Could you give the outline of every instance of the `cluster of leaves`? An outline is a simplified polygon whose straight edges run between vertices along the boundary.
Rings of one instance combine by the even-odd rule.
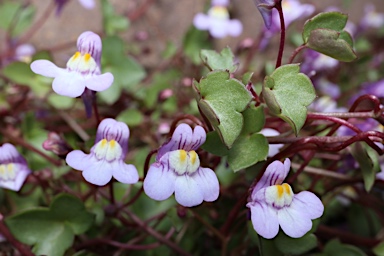
[[[38,255],[87,255],[120,253],[124,251],[131,254],[148,255],[197,254],[237,253],[244,250],[247,254],[280,255],[302,255],[310,252],[316,255],[364,255],[368,252],[383,255],[383,245],[378,244],[376,237],[383,228],[383,219],[378,210],[384,204],[375,196],[381,193],[382,185],[375,186],[375,176],[379,169],[379,157],[376,151],[363,141],[348,147],[363,171],[356,174],[355,169],[347,170],[346,181],[356,185],[351,188],[336,180],[303,173],[292,183],[295,191],[310,189],[322,196],[326,209],[323,219],[314,221],[313,229],[300,239],[289,238],[282,232],[272,241],[257,236],[246,216],[244,207],[249,188],[265,167],[269,146],[267,138],[259,132],[267,125],[273,123],[292,138],[291,133],[304,139],[310,135],[324,136],[336,126],[308,122],[307,108],[317,96],[311,81],[300,69],[299,64],[287,64],[268,72],[259,72],[255,78],[252,72],[240,73],[231,48],[225,48],[219,53],[212,49],[207,33],[191,28],[185,35],[181,50],[171,45],[163,52],[164,64],[149,70],[140,65],[140,56],[133,57],[126,43],[118,33],[128,29],[130,22],[124,17],[116,14],[108,0],[101,0],[104,33],[102,62],[103,72],[111,72],[115,79],[113,86],[98,95],[100,117],[113,117],[128,124],[131,130],[130,152],[126,160],[136,165],[142,178],[148,153],[167,139],[158,128],[162,124],[174,124],[182,119],[192,123],[198,116],[209,131],[206,142],[202,147],[207,153],[202,154],[201,163],[215,170],[221,185],[221,196],[217,202],[190,209],[180,208],[172,198],[162,202],[155,202],[142,193],[142,184],[128,185],[113,182],[106,187],[94,188],[55,156],[41,147],[50,130],[60,133],[72,147],[89,150],[97,122],[92,119],[87,120],[79,100],[59,96],[52,93],[50,88],[51,80],[33,73],[27,63],[18,61],[9,63],[2,60],[0,90],[4,96],[0,96],[1,140],[15,143],[26,158],[33,173],[20,193],[0,190],[0,208],[7,226],[17,240],[32,247],[32,252]],[[337,12],[320,13],[306,22],[302,34],[302,46],[319,52],[339,60],[349,62],[357,58],[351,36],[344,30],[348,16]],[[17,2],[5,1],[0,3],[0,27],[8,32],[11,38],[20,35],[28,29],[35,12],[32,5],[24,6]],[[307,156],[315,152],[326,153],[334,151],[323,148],[307,148],[299,142],[288,145],[280,157],[296,157],[294,161],[305,162],[301,169],[309,165],[336,171],[340,164]],[[50,51],[39,51],[32,59],[52,59]],[[368,239],[358,244],[353,244],[352,234]],[[336,161],[341,162],[347,152],[338,150]],[[349,233],[339,231],[332,226],[347,225]],[[340,73],[346,84],[356,77]],[[179,86],[188,78],[194,78],[191,86]],[[161,97],[165,90],[172,90],[171,96]],[[366,67],[367,63],[359,62],[355,68]],[[349,205],[344,205],[340,197],[348,198]],[[365,192],[358,185],[364,182]],[[241,52],[235,52],[242,62]],[[187,119],[185,113],[196,117]],[[252,65],[241,70],[252,70]],[[356,191],[362,192],[363,196],[356,195]],[[364,202],[371,207],[365,209]],[[339,236],[343,242],[333,238]]]

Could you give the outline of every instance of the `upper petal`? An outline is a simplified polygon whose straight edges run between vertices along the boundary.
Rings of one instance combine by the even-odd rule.
[[[261,178],[256,185],[252,193],[252,197],[259,190],[266,187],[274,185],[278,185],[282,183],[282,182],[286,177],[289,171],[290,164],[290,160],[287,158],[284,163],[284,164],[280,161],[277,160],[268,165],[267,169],[266,170]]]
[[[203,200],[209,202],[215,201],[218,197],[219,196],[220,188],[217,176],[216,175],[211,169],[207,168],[199,168],[197,172],[193,175],[190,177],[195,180],[199,187],[203,195]]]
[[[86,79],[85,84],[88,89],[95,91],[103,91],[109,88],[112,84],[114,80],[114,78],[112,74],[108,72],[101,75],[95,75],[90,77]]]
[[[133,184],[138,182],[139,178],[138,172],[135,166],[131,164],[126,164],[122,161],[115,161],[116,163],[112,174],[115,179],[122,183],[129,184]]]
[[[297,210],[299,209],[292,207],[284,207],[278,211],[278,220],[281,227],[285,233],[289,236],[293,238],[299,238],[305,235],[312,227],[312,222],[306,213],[304,209]]]
[[[36,60],[31,63],[30,66],[31,69],[34,73],[39,74],[46,77],[50,77],[53,78],[58,76],[64,72],[65,72],[65,69],[60,68],[50,61],[46,60]]]
[[[249,207],[251,211],[251,220],[254,228],[257,233],[261,236],[267,239],[273,238],[278,234],[279,230],[279,224],[276,211],[265,203],[255,202],[251,203],[247,203],[247,207]]]
[[[68,71],[61,74],[54,79],[52,86],[53,89],[57,94],[74,98],[79,96],[84,92],[85,88],[85,81],[83,77],[79,74],[76,72],[68,72]]]
[[[293,196],[294,197],[292,203],[290,207],[295,209],[298,211],[302,211],[306,213],[310,219],[315,219],[321,217],[324,211],[324,207],[320,199],[314,194],[308,191],[303,191]]]
[[[170,151],[181,149],[185,149],[186,147],[190,147],[192,141],[193,133],[191,127],[188,125],[183,123],[179,125],[178,125],[169,141],[163,144],[160,148],[157,155],[156,159],[157,161],[166,153]]]
[[[192,150],[196,150],[205,142],[206,138],[206,133],[203,127],[199,126],[196,126],[193,131],[193,133],[191,141],[189,145],[186,145],[186,147],[184,149],[188,151]]]
[[[164,200],[168,198],[172,195],[175,190],[175,185],[176,175],[166,167],[158,163],[153,163],[150,167],[146,176],[144,180],[143,187],[146,194],[151,198],[159,201]]]
[[[188,175],[181,175],[176,178],[175,187],[175,198],[178,203],[186,207],[190,207],[198,205],[202,203],[204,198],[203,192],[202,190],[196,181]]]
[[[129,128],[128,127],[125,123],[117,121],[114,119],[110,118],[106,118],[99,124],[96,135],[95,144],[99,142],[100,140],[104,139],[109,140],[107,141],[113,140],[117,141],[122,148],[123,150],[122,159],[126,156],[128,149],[128,141],[130,134]]]
[[[79,0],[80,3],[84,8],[89,9],[93,9],[95,6],[95,1],[93,0]]]

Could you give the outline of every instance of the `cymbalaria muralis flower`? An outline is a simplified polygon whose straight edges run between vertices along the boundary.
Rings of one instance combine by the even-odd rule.
[[[125,123],[116,121],[110,118],[106,118],[100,123],[97,130],[95,144],[91,149],[90,154],[86,154],[79,150],[75,150],[69,153],[66,158],[67,164],[73,168],[82,171],[82,174],[86,181],[96,185],[102,186],[106,184],[111,180],[112,176],[121,183],[132,184],[137,182],[139,178],[136,167],[130,164],[125,164],[124,159],[128,151],[129,128]]]
[[[71,57],[67,63],[67,68],[65,69],[57,67],[55,64],[47,60],[37,60],[31,63],[31,68],[33,72],[48,77],[54,78],[52,85],[53,90],[58,94],[74,98],[83,94],[86,88],[87,88],[93,91],[103,91],[109,88],[112,84],[114,79],[112,74],[108,72],[101,75],[100,62],[102,47],[101,39],[98,35],[90,31],[86,31],[80,35],[77,41],[77,45],[78,51]]]
[[[215,174],[211,169],[200,167],[200,160],[196,150],[205,142],[206,136],[204,129],[200,126],[196,126],[193,131],[189,125],[185,124],[180,124],[175,130],[170,140],[160,147],[156,158],[156,162],[151,165],[144,180],[144,191],[150,198],[160,201],[169,198],[174,192],[176,201],[183,206],[190,207],[198,205],[205,201],[211,202],[216,200],[219,195],[219,183]]]
[[[324,210],[324,206],[318,197],[314,194],[307,191],[303,191],[297,194],[294,194],[290,185],[282,182],[286,177],[290,168],[290,160],[286,159],[283,163],[279,161],[272,162],[267,168],[261,179],[258,182],[252,192],[250,202],[246,205],[251,211],[251,220],[254,228],[259,235],[268,239],[274,238],[278,234],[280,225],[285,234],[296,239],[303,236],[312,228],[312,220],[321,217]]]
[[[24,182],[31,171],[28,167],[25,159],[17,150],[12,144],[6,143],[0,146],[0,187],[16,191],[19,191]]]
[[[200,30],[208,30],[212,37],[217,38],[222,38],[227,36],[238,37],[242,32],[243,27],[241,22],[236,19],[230,19],[228,11],[226,7],[229,3],[229,1],[222,0],[216,1],[212,1],[212,5],[207,14],[200,13],[196,14],[194,18],[193,23],[196,28]]]

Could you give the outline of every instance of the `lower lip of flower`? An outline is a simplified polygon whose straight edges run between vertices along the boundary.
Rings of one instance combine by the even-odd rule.
[[[265,193],[266,202],[274,207],[279,209],[288,206],[292,203],[293,197],[294,194],[290,185],[286,183],[283,183],[285,184],[271,186],[266,188]]]
[[[200,165],[200,161],[198,156],[196,152],[193,150],[189,151],[181,150],[174,150],[176,151],[171,151],[169,154],[169,165],[171,169],[175,171],[178,175],[188,174],[190,175],[197,171]]]

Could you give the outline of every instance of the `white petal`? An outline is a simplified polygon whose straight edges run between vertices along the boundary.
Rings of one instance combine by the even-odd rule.
[[[190,207],[198,205],[202,203],[204,198],[203,193],[197,182],[188,175],[181,175],[183,176],[179,176],[176,178],[175,189],[175,197],[177,202],[182,205],[186,207]]]
[[[278,211],[278,220],[281,227],[285,233],[289,236],[293,238],[299,238],[305,235],[312,227],[312,222],[305,212],[305,209],[302,209],[299,211],[294,208],[290,207],[285,207],[279,210]]]
[[[83,77],[79,74],[75,72],[66,72],[56,77],[53,82],[52,87],[55,92],[60,95],[66,96],[74,98],[79,96],[84,92],[85,88],[85,81]]]
[[[278,234],[279,230],[279,225],[276,211],[271,207],[270,207],[265,203],[253,202],[255,203],[248,203],[246,207],[249,207],[251,211],[251,220],[254,228],[257,233],[261,236],[267,239],[273,238]]]
[[[45,60],[37,60],[33,62],[32,62],[30,66],[31,69],[34,73],[39,74],[46,77],[50,77],[52,78],[56,77],[65,72],[66,72],[66,70],[58,67],[53,63],[51,61]]]
[[[113,170],[113,177],[117,180],[122,183],[129,184],[133,184],[138,182],[139,178],[138,172],[135,166],[131,164],[126,164],[122,161],[114,161],[116,162],[116,166]]]
[[[209,17],[206,15],[202,13],[197,13],[199,14],[196,14],[193,20],[193,23],[196,28],[200,30],[208,30],[209,26]]]
[[[175,184],[176,176],[172,171],[157,163],[153,163],[150,167],[146,176],[144,180],[144,184],[143,185],[145,193],[151,198],[159,201],[164,200],[168,198],[172,195],[175,190]]]
[[[314,194],[310,192],[306,191],[303,191],[298,194],[295,195],[290,208],[294,208],[299,211],[303,211],[307,214],[310,219],[315,219],[321,217],[324,211],[324,207],[320,199]]]
[[[108,72],[109,73],[107,73],[100,75],[96,75],[86,79],[85,84],[88,89],[95,91],[103,91],[109,88],[112,84],[114,80],[114,78],[112,74]]]
[[[218,197],[219,196],[220,188],[217,176],[216,175],[211,169],[207,168],[199,168],[197,172],[192,176],[191,176],[196,182],[200,188],[201,191],[203,195],[203,200],[209,202],[215,201]]]
[[[99,186],[103,186],[107,184],[112,178],[113,168],[114,170],[114,165],[104,160],[96,162],[89,163],[91,164],[82,172],[82,174],[86,181]]]

